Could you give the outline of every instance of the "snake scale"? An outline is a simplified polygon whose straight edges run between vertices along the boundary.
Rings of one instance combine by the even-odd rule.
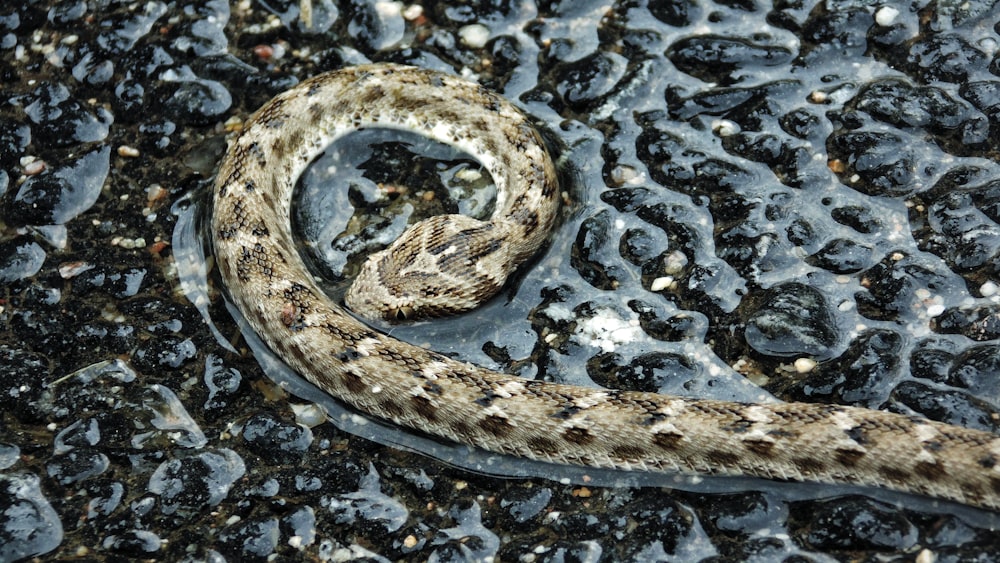
[[[503,284],[506,269],[493,270],[480,265],[495,258],[507,263],[532,254],[548,235],[560,196],[553,166],[535,130],[513,104],[477,85],[442,73],[384,63],[354,67],[314,77],[281,94],[260,108],[231,143],[215,181],[211,229],[218,269],[231,299],[260,338],[288,365],[324,391],[363,412],[424,433],[495,452],[561,464],[707,475],[745,475],[771,479],[876,486],[1000,511],[1000,436],[910,416],[846,406],[802,403],[749,404],[564,385],[509,376],[455,360],[382,334],[356,319],[319,289],[296,249],[290,225],[290,207],[297,178],[330,142],[360,128],[379,127],[412,131],[463,150],[478,159],[495,180],[498,193],[494,214],[485,224],[468,218],[451,229],[451,216],[410,227],[401,239],[417,234],[418,241],[387,259],[405,272],[396,277],[431,279],[415,292],[436,295],[448,271],[468,269],[476,287]],[[404,296],[377,316],[409,315],[418,307],[395,288],[382,297],[348,296],[362,310],[376,300]],[[382,267],[371,258],[366,266],[377,276],[366,286],[379,285]],[[438,269],[446,273],[422,274],[418,268]]]

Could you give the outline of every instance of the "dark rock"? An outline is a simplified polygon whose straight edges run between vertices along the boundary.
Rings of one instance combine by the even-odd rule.
[[[725,86],[740,81],[753,70],[760,67],[782,66],[793,58],[793,52],[781,46],[755,43],[741,39],[712,35],[699,35],[678,40],[664,53],[677,69],[707,82]]]
[[[749,302],[753,303],[746,322],[745,337],[748,345],[757,352],[766,356],[789,357],[807,356],[820,358],[828,355],[837,344],[840,336],[831,311],[826,300],[820,292],[810,286],[792,282],[773,287]]]

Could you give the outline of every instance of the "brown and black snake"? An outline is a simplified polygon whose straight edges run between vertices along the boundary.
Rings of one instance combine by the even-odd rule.
[[[219,272],[232,300],[264,342],[294,370],[336,398],[372,416],[443,438],[497,452],[557,463],[631,470],[754,476],[772,479],[874,486],[945,499],[996,510],[1000,509],[1000,436],[905,415],[845,406],[801,403],[749,404],[563,385],[510,376],[451,359],[378,332],[355,319],[316,285],[294,245],[289,216],[296,182],[311,161],[335,139],[366,127],[402,129],[454,146],[478,159],[493,177],[498,193],[494,214],[486,222],[460,216],[436,217],[408,228],[402,239],[370,261],[346,300],[361,315],[395,317],[467,308],[470,298],[445,293],[444,282],[463,279],[475,301],[502,286],[508,274],[544,242],[552,226],[560,195],[553,164],[527,117],[502,97],[470,82],[440,73],[395,64],[356,66],[308,79],[262,106],[231,144],[216,178],[211,229]],[[414,297],[422,295],[434,298],[428,305]]]

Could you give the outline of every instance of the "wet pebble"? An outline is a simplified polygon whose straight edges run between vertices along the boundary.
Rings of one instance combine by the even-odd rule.
[[[802,27],[802,33],[808,55],[807,62],[819,61],[826,57],[841,57],[862,55],[867,45],[867,31],[873,27],[873,17],[869,11],[849,3],[840,9],[834,10],[819,9],[812,12]]]
[[[197,348],[192,340],[179,335],[166,334],[145,341],[134,351],[133,360],[138,369],[146,371],[156,371],[164,368],[177,370],[197,356]]]
[[[160,510],[164,514],[189,514],[198,512],[204,507],[216,506],[226,498],[231,488],[246,473],[246,467],[241,457],[230,449],[222,448],[187,457],[165,461],[150,476],[148,490],[159,497]]]
[[[821,249],[807,258],[806,262],[812,265],[826,270],[836,274],[846,274],[858,272],[871,265],[873,250],[870,246],[848,239],[834,239],[825,244]]]
[[[680,28],[686,26],[699,19],[702,15],[703,9],[696,0],[681,0],[674,2],[652,2],[648,7],[651,15],[658,20],[669,25]]]
[[[872,210],[866,207],[854,205],[839,206],[831,210],[830,217],[836,222],[846,226],[861,234],[874,234],[883,228],[882,222]]]
[[[959,90],[959,94],[987,117],[990,123],[992,139],[996,139],[997,135],[996,124],[1000,119],[1000,82],[992,80],[974,81],[962,84]]]
[[[96,40],[96,44],[108,53],[121,55],[127,53],[135,47],[138,41],[150,33],[157,21],[167,13],[167,7],[165,3],[153,0],[144,4],[136,10],[129,11],[124,15],[119,13],[100,20],[98,24],[101,31]]]
[[[922,256],[910,256],[894,251],[863,273],[862,284],[866,291],[860,291],[855,294],[859,312],[866,317],[877,320],[892,320],[902,318],[911,318],[925,297],[937,294],[947,294],[952,291],[960,291],[951,277],[944,273],[938,271],[937,263],[926,259]]]
[[[313,440],[313,433],[308,427],[284,421],[269,413],[259,413],[250,417],[243,425],[242,437],[253,452],[272,463],[289,463],[301,459],[303,454],[308,450]]]
[[[101,441],[101,430],[99,421],[95,418],[88,418],[75,421],[71,424],[59,431],[54,440],[55,446],[54,450],[56,454],[64,454],[73,450],[79,447],[90,447],[98,445]]]
[[[368,52],[374,52],[388,48],[403,40],[405,25],[401,10],[401,4],[393,2],[377,1],[369,3],[355,3],[352,16],[347,27],[348,32],[362,50]]]
[[[70,90],[64,84],[42,82],[29,94],[22,99],[23,111],[32,125],[33,140],[45,146],[62,147],[79,143],[102,141],[108,136],[110,126],[113,121],[111,114],[102,108],[89,109],[81,102],[74,98]]]
[[[259,3],[267,11],[276,15],[285,27],[300,29],[307,33],[325,33],[338,20],[339,12],[336,4],[331,0],[312,0],[311,5],[311,10],[304,13],[301,8],[306,5],[296,0],[264,0]]]
[[[811,548],[834,551],[870,549],[902,553],[914,546],[918,540],[918,534],[913,524],[899,511],[870,500],[853,498],[844,498],[814,505],[807,514],[797,514],[793,508],[792,517],[801,521],[803,538]]]
[[[433,8],[427,8],[437,17],[459,24],[467,24],[479,21],[501,20],[515,13],[518,8],[517,3],[510,0],[472,0],[460,5],[438,5]],[[547,6],[540,7],[540,12],[549,15],[553,15],[549,10],[558,9],[558,6]]]
[[[991,343],[967,347],[954,357],[948,376],[948,383],[969,390],[974,396],[987,398],[994,397],[1000,397],[1000,380],[996,377],[1000,370],[1000,346]]]
[[[143,136],[140,142],[141,149],[146,152],[162,156],[166,156],[170,151],[178,143],[177,134],[179,130],[177,126],[173,121],[165,120],[151,120],[139,125],[139,131]]]
[[[110,160],[110,147],[105,146],[79,155],[63,166],[48,168],[40,174],[29,177],[20,187],[9,203],[8,216],[18,224],[45,225],[62,225],[91,208],[97,200],[109,172]]]
[[[207,438],[197,423],[193,420],[176,394],[164,385],[154,384],[147,387],[142,387],[137,390],[137,397],[121,405],[127,412],[132,424],[133,432],[130,444],[136,449],[164,447],[202,448],[207,444]]]
[[[190,333],[194,327],[200,325],[202,320],[197,310],[189,303],[181,303],[165,300],[159,297],[146,294],[121,302],[119,306],[122,313],[131,317],[138,323],[143,323],[152,334],[161,335]]]
[[[704,319],[686,312],[674,314],[669,313],[654,305],[639,301],[633,301],[629,305],[632,310],[639,314],[640,325],[645,333],[655,340],[671,342],[681,342],[704,333],[707,328]]]
[[[955,170],[946,175],[929,190],[914,198],[916,204],[912,229],[916,237],[923,241],[922,246],[945,260],[951,268],[976,285],[988,280],[1000,279],[1000,181],[995,180],[996,170],[970,166]]]
[[[243,379],[241,372],[235,368],[227,365],[222,359],[215,355],[209,355],[206,359],[205,364],[204,381],[209,392],[204,407],[211,412],[224,408],[229,405],[229,398],[239,390]]]
[[[71,74],[78,81],[93,86],[100,86],[110,81],[113,77],[115,69],[114,63],[110,60],[101,58],[93,53],[88,52],[81,59],[71,70]]]
[[[845,184],[867,195],[891,197],[910,195],[918,186],[918,178],[916,174],[918,157],[914,153],[912,147],[906,138],[895,133],[871,131],[848,131],[833,136],[829,143],[831,158],[848,164],[840,175]]]
[[[823,357],[829,355],[841,338],[828,302],[819,290],[807,285],[795,282],[778,285],[764,292],[755,300],[757,307],[749,314],[746,322],[745,337],[748,345],[761,354],[768,356],[787,357],[802,356]]]
[[[0,283],[8,283],[34,276],[41,268],[46,258],[46,253],[40,245],[24,237],[19,237],[0,243]]]
[[[44,383],[49,374],[48,363],[44,355],[36,354],[22,348],[0,344],[0,393],[9,398],[10,411],[16,419],[29,423],[44,420],[44,407],[38,402],[45,387]]]
[[[135,326],[98,319],[83,323],[76,329],[75,336],[80,343],[96,351],[102,350],[118,354],[125,354],[134,349],[138,342],[138,335]]]
[[[63,28],[73,24],[83,18],[87,11],[87,5],[85,0],[68,0],[52,6],[48,11],[47,16],[48,21],[58,27]]]
[[[219,532],[220,547],[223,552],[237,559],[242,559],[247,557],[260,558],[265,558],[272,554],[277,546],[280,538],[279,521],[273,517],[264,519],[243,521],[225,528]]]
[[[500,538],[482,523],[481,510],[478,504],[474,502],[468,507],[456,506],[449,511],[449,516],[454,522],[456,526],[440,529],[431,544],[430,560],[439,561],[473,561],[492,560],[496,555],[500,546]]]
[[[950,308],[943,311],[941,315],[934,319],[932,326],[936,333],[947,334],[959,334],[975,341],[984,341],[1000,339],[1000,307],[984,305],[970,308]]]
[[[612,557],[636,561],[667,558],[672,554],[676,554],[682,549],[692,530],[692,521],[686,509],[677,504],[660,502],[645,496],[627,506],[627,514],[631,524],[629,532],[630,540],[627,544],[620,545]]]
[[[562,66],[559,70],[557,80],[557,90],[561,97],[572,107],[576,109],[584,109],[591,106],[612,92],[623,78],[626,70],[626,59],[615,53],[601,52]]]
[[[941,390],[920,382],[912,381],[904,381],[893,389],[890,400],[895,401],[932,420],[996,433],[1000,431],[1000,408],[969,393],[952,390]]]
[[[232,105],[232,96],[227,88],[219,82],[199,77],[188,68],[183,68],[167,71],[162,76],[164,82],[156,96],[166,116],[173,121],[189,124],[202,125],[217,121]]]
[[[182,53],[190,52],[199,57],[203,57],[225,53],[228,44],[228,40],[225,34],[225,28],[230,18],[231,12],[229,4],[226,0],[206,0],[201,2],[189,4],[187,8],[189,14],[194,16],[176,27],[174,31],[177,37],[171,46]]]
[[[581,225],[574,244],[572,265],[580,274],[583,279],[598,289],[613,289],[627,273],[615,263],[618,253],[617,242],[611,238],[612,228],[610,214],[605,211],[585,220]]]
[[[900,128],[924,128],[944,138],[954,138],[955,142],[948,147],[958,154],[969,153],[980,148],[988,139],[990,125],[986,118],[967,104],[952,97],[939,88],[922,86],[917,88],[902,80],[883,80],[871,83],[861,90],[852,103],[857,108],[884,122]]]
[[[382,491],[381,478],[374,466],[370,464],[367,475],[362,476],[356,491],[343,493],[324,501],[325,508],[331,512],[338,523],[369,529],[375,527],[376,538],[387,532],[395,532],[408,522],[409,511],[403,503]]]
[[[135,557],[147,557],[159,551],[161,546],[161,540],[159,536],[152,532],[144,530],[129,530],[122,533],[110,535],[104,538],[102,542],[102,547],[114,553]]]
[[[605,387],[627,391],[652,392],[659,392],[669,384],[675,386],[680,382],[690,381],[696,378],[699,371],[694,362],[681,354],[662,352],[651,352],[629,358],[617,353],[605,353],[594,357],[587,364],[588,373],[595,383]]]
[[[6,168],[14,166],[19,163],[19,159],[31,140],[31,129],[28,124],[11,121],[9,122],[0,122],[0,164]]]
[[[907,60],[914,72],[918,73],[925,81],[938,81],[956,83],[968,82],[970,78],[986,70],[988,59],[984,53],[970,44],[966,39],[957,34],[942,34],[914,43],[911,48]]]
[[[523,527],[530,522],[530,528],[537,527],[539,518],[552,501],[553,495],[552,489],[547,487],[531,488],[519,488],[510,490],[499,502],[500,507],[504,510],[512,526]]]
[[[99,451],[83,448],[77,448],[67,453],[50,459],[46,465],[47,473],[49,477],[54,479],[63,485],[69,485],[101,474],[108,469],[110,462],[107,456]]]
[[[745,79],[756,67],[782,66],[792,59],[793,53],[785,47],[755,43],[742,39],[711,35],[700,35],[679,40],[670,46],[665,54],[678,70],[696,77],[706,82],[727,85]]]
[[[892,385],[898,373],[904,340],[898,333],[885,329],[868,329],[855,337],[844,352],[838,357],[823,363],[800,379],[790,379],[772,382],[777,387],[784,387],[786,392],[801,400],[839,403],[858,404],[872,408],[880,405],[888,387]]]
[[[0,473],[0,506],[6,507],[0,513],[0,560],[10,561],[42,555],[55,549],[63,539],[63,527],[57,514],[41,490],[39,478],[33,474],[21,472]]]
[[[633,264],[639,266],[644,266],[660,256],[669,246],[665,234],[660,231],[652,231],[642,228],[632,228],[626,230],[621,237],[619,245],[623,257]]]
[[[773,518],[777,514],[783,513],[787,510],[784,505],[771,502],[764,496],[759,494],[740,495],[712,497],[709,501],[712,510],[703,520],[724,534],[740,534],[744,530],[758,528]]]
[[[147,269],[138,267],[127,267],[111,264],[102,264],[90,268],[73,278],[73,288],[81,294],[85,294],[90,290],[99,290],[115,298],[122,299],[135,296],[143,289],[147,274]]]
[[[317,531],[316,526],[316,516],[313,508],[309,506],[305,506],[286,515],[280,520],[280,524],[282,533],[287,539],[288,544],[297,549],[301,549],[314,544],[316,540]]]
[[[0,471],[8,468],[15,464],[20,459],[20,448],[14,445],[0,442]]]
[[[99,517],[103,517],[112,514],[121,503],[124,497],[125,488],[120,482],[92,482],[88,484],[88,492],[91,496],[87,506],[86,516],[90,521],[99,521]]]

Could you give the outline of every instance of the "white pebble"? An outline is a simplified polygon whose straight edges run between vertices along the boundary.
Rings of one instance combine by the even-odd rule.
[[[117,150],[119,156],[129,158],[134,158],[140,156],[140,151],[133,147],[126,145],[120,145]]]
[[[293,404],[291,407],[294,414],[296,422],[306,427],[311,428],[318,426],[326,422],[327,418],[326,410],[314,403],[309,404]]]
[[[811,371],[816,367],[817,363],[816,361],[810,358],[800,358],[794,361],[794,367],[797,373],[803,374],[807,373]]]
[[[418,4],[411,4],[405,8],[402,12],[402,16],[408,21],[413,21],[417,19],[423,15],[423,7]]]
[[[740,126],[732,120],[722,120],[716,120],[712,122],[712,130],[721,137],[725,137],[733,135],[740,132]]]
[[[489,29],[485,26],[481,24],[470,24],[459,29],[458,33],[462,43],[471,48],[481,48],[485,45],[489,38]]]
[[[674,279],[672,276],[664,276],[655,279],[651,282],[650,291],[655,292],[661,291],[669,287],[673,283]]]
[[[889,6],[884,6],[875,13],[875,20],[878,25],[883,26],[887,26],[891,25],[899,14],[899,12],[896,8]]]
[[[984,297],[991,297],[997,294],[998,290],[998,286],[995,282],[991,281],[987,281],[980,286],[980,294]]]

